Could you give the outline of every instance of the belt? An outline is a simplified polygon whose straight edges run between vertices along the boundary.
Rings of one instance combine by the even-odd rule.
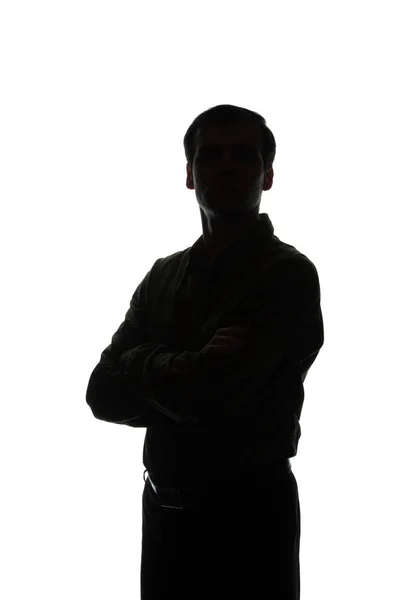
[[[163,487],[155,483],[153,479],[146,468],[142,476],[145,483],[148,481],[156,495],[162,507],[167,508],[172,508],[180,510],[190,507],[193,503],[193,497],[201,492],[201,488],[175,488]],[[292,470],[290,460],[285,458],[260,467],[259,472],[262,471],[263,478],[278,478],[281,476],[287,476]],[[239,475],[235,480],[231,480],[232,485],[237,485],[238,481],[244,481],[245,477]],[[257,484],[262,487],[262,481],[258,477]],[[229,480],[225,483],[229,486]],[[147,472],[147,478],[144,477]],[[254,475],[252,475],[253,480],[254,482]]]

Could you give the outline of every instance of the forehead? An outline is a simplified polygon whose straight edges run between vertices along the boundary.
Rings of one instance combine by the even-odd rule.
[[[231,123],[212,122],[202,126],[197,131],[195,140],[197,148],[202,145],[211,143],[224,144],[247,143],[260,146],[262,142],[262,136],[260,128],[258,124],[244,121],[245,122]]]

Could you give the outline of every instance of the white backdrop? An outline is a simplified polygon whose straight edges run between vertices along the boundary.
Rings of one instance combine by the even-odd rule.
[[[72,0],[66,2],[5,0],[0,9],[1,88],[1,187],[2,327],[0,597],[8,600],[24,598],[122,600],[140,597],[141,509],[143,485],[142,453],[145,430],[97,421],[84,400],[89,376],[124,317],[134,291],[156,259],[188,247],[203,233],[195,192],[187,189],[183,137],[192,120],[207,108],[227,102],[261,112],[276,137],[277,148],[273,189],[263,193],[260,212],[268,212],[279,238],[295,246],[312,260],[319,271],[326,342],[307,377],[298,456],[291,460],[299,489],[301,512],[301,587],[303,600],[400,598],[398,539],[399,535],[398,438],[399,399],[398,375],[399,146],[398,25],[395,2],[250,2],[234,4],[226,2],[181,3]]]

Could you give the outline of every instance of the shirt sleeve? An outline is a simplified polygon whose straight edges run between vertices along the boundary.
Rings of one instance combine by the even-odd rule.
[[[112,337],[111,344],[106,347],[101,354],[100,360],[90,375],[86,393],[86,401],[96,419],[140,427],[149,427],[157,425],[167,425],[175,422],[166,411],[161,411],[150,404],[148,393],[144,386],[143,375],[144,365],[147,359],[167,350],[167,346],[149,342],[147,335],[145,301],[150,270],[136,289],[131,299],[129,308],[122,323]],[[176,419],[182,418],[177,414]]]

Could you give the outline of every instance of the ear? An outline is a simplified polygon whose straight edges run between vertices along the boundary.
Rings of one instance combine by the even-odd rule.
[[[186,183],[186,187],[189,189],[194,189],[193,179],[191,170],[189,164],[186,165],[187,176]]]

